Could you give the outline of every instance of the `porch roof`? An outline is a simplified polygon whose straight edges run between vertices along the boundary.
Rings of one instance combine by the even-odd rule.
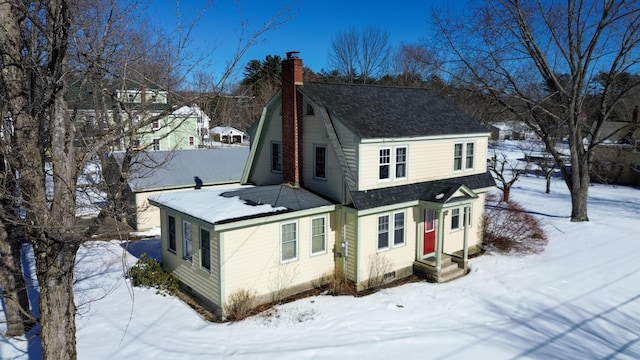
[[[419,183],[362,191],[355,191],[351,192],[354,208],[362,210],[399,203],[419,200],[437,203],[445,203],[451,199],[455,192],[463,186],[473,190],[491,187],[495,186],[495,182],[489,171],[485,173]]]

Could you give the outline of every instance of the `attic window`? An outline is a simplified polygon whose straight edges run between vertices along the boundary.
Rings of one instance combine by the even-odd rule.
[[[314,110],[312,105],[311,104],[307,104],[306,111],[306,115],[314,115]]]

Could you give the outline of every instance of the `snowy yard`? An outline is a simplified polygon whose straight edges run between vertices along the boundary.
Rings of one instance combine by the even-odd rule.
[[[279,359],[382,359],[386,358],[457,359],[640,359],[640,189],[595,184],[590,190],[588,223],[569,222],[570,202],[566,187],[561,180],[553,179],[551,195],[544,194],[544,178],[521,177],[512,190],[511,197],[541,219],[549,235],[549,244],[542,254],[523,257],[509,257],[489,254],[470,260],[471,272],[465,277],[446,284],[413,283],[379,292],[362,298],[322,296],[307,298],[278,307],[271,316],[257,316],[238,323],[208,323],[179,299],[157,295],[155,291],[130,287],[123,275],[124,269],[135,264],[136,256],[145,251],[159,257],[158,238],[126,247],[119,242],[92,242],[83,247],[78,256],[76,295],[78,306],[78,354],[80,359],[200,359],[220,358]],[[1,339],[0,359],[34,359],[39,355],[38,341]]]

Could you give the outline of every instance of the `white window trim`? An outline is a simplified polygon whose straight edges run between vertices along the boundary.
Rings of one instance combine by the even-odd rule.
[[[200,227],[199,230],[199,261],[200,269],[208,273],[211,273],[211,268],[212,264],[211,257],[211,253],[212,231],[209,229],[204,227]],[[209,269],[205,268],[202,263],[203,256],[202,251],[202,232],[203,230],[208,232],[209,234]]]
[[[280,263],[283,264],[296,261],[298,260],[300,251],[299,246],[299,230],[298,221],[290,221],[286,222],[280,223],[280,229],[279,244],[280,250],[279,254],[280,258]],[[295,244],[296,244],[295,248],[296,250],[295,257],[289,259],[283,260],[283,251],[282,247],[283,243],[282,238],[283,234],[282,230],[284,225],[288,225],[291,224],[295,224]]]
[[[408,178],[409,166],[409,160],[408,145],[397,145],[399,146],[387,147],[379,147],[377,150],[377,158],[378,163],[377,170],[378,174],[377,175],[379,183],[385,182],[405,180]],[[389,149],[389,163],[383,164],[389,166],[389,177],[385,179],[380,179],[380,166],[383,165],[380,161],[381,156],[380,155],[381,150],[386,150]],[[405,172],[404,176],[400,177],[396,177],[398,161],[397,163],[397,153],[400,148],[405,149]]]
[[[477,159],[477,147],[475,141],[467,141],[463,142],[458,142],[454,143],[453,158],[453,171],[458,172],[473,171],[475,168],[475,163]],[[456,145],[462,145],[461,158],[461,168],[456,170],[455,165],[455,151]],[[473,144],[473,159],[471,167],[467,167],[467,150],[469,144]]]
[[[450,228],[450,232],[455,232],[459,231],[463,229],[463,225],[464,219],[464,208],[452,208],[450,212],[450,217],[449,222]],[[458,210],[458,226],[457,228],[453,228],[453,214],[454,210]]]
[[[190,146],[195,147],[196,145],[195,137],[193,136],[189,136],[188,139],[188,146]]]
[[[392,229],[390,213],[384,213],[382,214],[377,214],[376,219],[376,244],[377,252],[381,252],[389,250],[393,241],[391,230]],[[380,231],[380,218],[386,216],[388,221],[387,236],[387,241],[388,243],[386,247],[380,247],[379,241]]]
[[[182,256],[183,260],[190,262],[192,262],[193,258],[193,225],[190,221],[183,220],[182,225]],[[187,256],[186,251],[187,247],[186,234],[186,225],[188,224],[190,231],[191,252],[191,256],[189,257]]]
[[[159,138],[154,138],[153,137],[151,146],[153,151],[161,151],[161,147],[160,140]],[[155,149],[156,141],[157,139],[157,149]]]
[[[477,147],[475,141],[469,141],[464,144],[463,160],[463,170],[466,171],[471,171],[475,169],[475,164],[477,157]],[[471,167],[467,167],[467,153],[469,144],[473,144],[472,165]]]
[[[393,175],[393,179],[396,180],[403,180],[407,179],[408,175],[408,163],[409,157],[408,150],[408,146],[404,145],[402,146],[398,146],[394,147],[393,158],[393,171],[394,169]],[[405,150],[405,159],[404,163],[405,167],[405,172],[404,176],[400,177],[396,177],[398,163],[397,162],[397,155],[398,149],[402,148],[406,149]]]
[[[312,217],[310,220],[310,256],[315,256],[325,254],[327,253],[327,217],[325,216],[319,216],[317,217]],[[313,221],[318,219],[323,219],[323,241],[324,247],[323,251],[313,252]]]
[[[376,244],[377,252],[387,251],[394,248],[398,248],[406,246],[407,242],[407,213],[406,208],[402,210],[377,214],[376,219]],[[388,220],[388,247],[378,248],[380,217],[387,216]],[[395,214],[403,213],[403,242],[398,244],[395,243]]]
[[[159,130],[161,127],[160,121],[159,119],[157,120],[152,121],[152,129],[155,130]]]
[[[379,147],[377,150],[377,174],[378,182],[388,182],[392,180],[392,170],[394,170],[394,167],[392,165],[393,161],[392,160],[393,152],[391,147]],[[389,162],[387,163],[382,163],[381,160],[381,151],[383,151],[384,150],[389,150]],[[380,178],[380,168],[384,165],[388,166],[388,177],[383,179]]]
[[[405,209],[401,211],[397,211],[393,212],[393,225],[392,223],[393,233],[392,240],[390,245],[394,248],[397,248],[405,246],[407,241],[406,240],[406,218],[407,218]],[[401,243],[396,244],[395,241],[395,215],[400,213],[404,214],[403,215],[403,242]]]
[[[314,144],[313,147],[313,178],[318,180],[322,180],[326,181],[327,179],[327,174],[328,170],[327,165],[327,161],[328,149],[327,145],[323,144]],[[324,168],[324,177],[322,177],[316,176],[316,156],[317,154],[316,149],[318,148],[324,148],[325,155]]]

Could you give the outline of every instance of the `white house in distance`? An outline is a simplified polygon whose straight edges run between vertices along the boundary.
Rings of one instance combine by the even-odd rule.
[[[163,267],[178,276],[183,288],[220,315],[230,295],[241,289],[254,291],[260,302],[265,303],[284,293],[288,295],[309,289],[327,274],[341,273],[360,290],[367,288],[370,280],[390,281],[414,274],[435,282],[447,281],[464,275],[470,254],[479,251],[481,243],[480,224],[483,213],[485,193],[496,185],[486,168],[489,130],[428,89],[388,87],[346,84],[302,83],[302,60],[289,53],[282,64],[282,89],[268,102],[258,125],[242,180],[246,186],[231,190],[192,190],[177,194],[161,194],[150,198],[150,203],[161,208]]]
[[[249,139],[246,133],[233,127],[229,126],[218,126],[211,128],[210,132],[211,132],[213,140],[216,141],[228,144],[237,144],[248,143]]]

